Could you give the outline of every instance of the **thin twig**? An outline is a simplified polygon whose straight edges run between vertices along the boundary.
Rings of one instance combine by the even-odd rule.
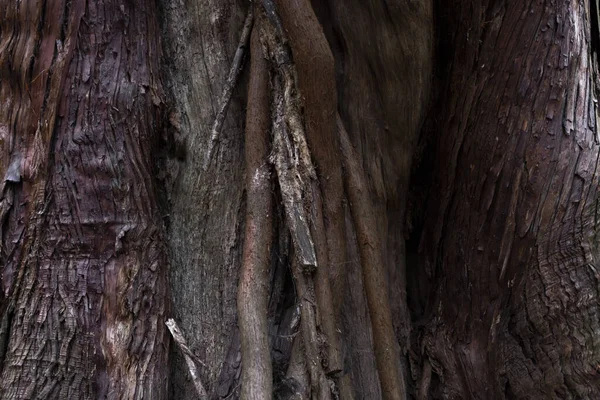
[[[222,128],[233,91],[243,68],[242,63],[245,51],[248,46],[253,20],[253,7],[251,6],[248,11],[235,55],[234,56],[229,74],[224,86],[218,105],[218,108],[213,125],[206,155],[204,162],[204,170],[207,170],[210,163],[215,146]]]
[[[168,328],[173,338],[183,353],[185,359],[191,376],[197,391],[200,399],[203,400],[208,399],[208,395],[201,381],[194,361],[195,357],[187,345],[182,333],[175,321],[172,318],[167,320],[165,324]]]

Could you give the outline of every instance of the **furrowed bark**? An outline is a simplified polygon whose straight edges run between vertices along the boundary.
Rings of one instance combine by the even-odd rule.
[[[360,165],[359,160],[345,130],[341,119],[338,115],[337,122],[343,156],[343,163],[346,174],[346,188],[350,202],[350,207],[356,231],[362,267],[364,285],[371,321],[375,355],[383,399],[406,399],[406,390],[400,363],[400,357],[391,319],[391,312],[386,282],[386,275],[381,242],[377,233],[376,218],[372,201],[368,193],[363,192],[367,189],[366,179]]]
[[[242,382],[241,399],[266,399],[272,396],[272,370],[268,334],[267,313],[269,282],[270,249],[272,240],[272,212],[271,173],[268,161],[270,117],[269,102],[269,80],[268,65],[263,56],[257,26],[252,30],[251,47],[250,80],[248,87],[248,104],[246,116],[245,151],[246,167],[246,190],[247,196],[245,236],[238,294],[238,324],[240,331],[242,359]]]
[[[11,306],[1,312],[10,314],[5,357],[2,363],[0,398],[88,398],[157,399],[166,398],[167,342],[164,320],[166,311],[166,267],[161,220],[156,199],[152,157],[159,127],[161,84],[157,81],[159,53],[155,3],[74,2],[24,2],[2,4],[4,20],[0,38],[0,88],[1,176],[5,176],[7,163],[22,156],[17,175],[9,174],[14,196],[13,206],[3,222],[2,288]]]
[[[440,96],[439,126],[445,134],[438,136],[434,184],[428,205],[419,255],[423,263],[421,279],[431,290],[426,308],[422,349],[431,362],[433,377],[429,377],[425,363],[423,380],[429,380],[429,396],[443,398],[595,398],[600,391],[597,366],[600,355],[597,333],[600,325],[598,246],[599,154],[597,97],[598,85],[594,53],[598,37],[592,34],[589,22],[595,20],[589,2],[472,2],[469,6],[455,0],[442,8],[448,32],[442,36],[448,46],[448,68],[443,71],[446,84]]]

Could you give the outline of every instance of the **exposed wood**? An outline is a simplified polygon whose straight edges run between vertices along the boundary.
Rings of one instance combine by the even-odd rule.
[[[331,280],[328,268],[324,267],[330,265],[329,260],[326,231],[324,224],[323,210],[323,206],[320,189],[317,183],[313,181],[312,194],[312,202],[311,210],[312,230],[316,248],[319,265],[324,266],[318,269],[314,275],[316,300],[318,305],[318,323],[325,337],[323,353],[323,362],[325,370],[328,375],[337,377],[343,370],[343,357],[340,340],[341,334],[337,320],[330,281]]]
[[[291,232],[297,259],[301,266],[307,271],[314,271],[317,266],[317,259],[313,240],[310,230],[310,223],[309,216],[306,211],[308,204],[307,197],[312,188],[311,183],[315,178],[315,173],[306,141],[301,110],[302,105],[297,88],[295,67],[291,61],[291,54],[286,44],[286,38],[278,36],[275,27],[267,17],[261,17],[261,37],[264,43],[267,54],[277,71],[272,80],[273,94],[272,107],[273,119],[273,145],[272,160],[278,177],[278,181],[286,214],[287,224]]]
[[[335,317],[339,320],[344,289],[344,278],[342,274],[345,267],[346,253],[344,208],[342,200],[344,195],[340,154],[335,118],[337,107],[337,97],[333,56],[322,28],[313,10],[310,0],[294,0],[290,1],[276,0],[277,9],[292,52],[297,73],[298,89],[302,96],[306,137],[315,166],[323,196],[323,215],[326,233],[327,257],[328,264],[321,267],[326,268],[331,278],[335,306],[337,310]]]
[[[161,1],[164,35],[162,40],[165,84],[178,130],[173,133],[185,149],[185,158],[166,158],[159,172],[166,175],[165,186],[167,207],[163,215],[168,223],[167,241],[170,258],[169,278],[173,304],[172,313],[185,333],[189,346],[206,364],[199,372],[208,392],[219,399],[239,396],[239,380],[241,376],[241,360],[237,322],[237,302],[239,274],[241,266],[245,215],[244,208],[244,112],[247,102],[245,68],[233,92],[208,171],[204,169],[207,148],[219,100],[238,46],[248,9],[248,3],[230,0],[182,1]],[[174,351],[171,358],[169,399],[192,400],[196,398],[196,391],[190,379],[185,361],[180,352]]]

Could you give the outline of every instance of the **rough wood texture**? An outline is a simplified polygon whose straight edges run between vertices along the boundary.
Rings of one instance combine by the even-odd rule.
[[[309,0],[298,0],[286,1],[276,0],[277,8],[290,43],[298,76],[298,86],[303,102],[303,115],[307,139],[319,178],[319,186],[323,194],[323,214],[325,225],[328,264],[323,266],[330,274],[336,309],[334,315],[339,319],[344,290],[342,273],[344,269],[346,257],[345,226],[343,202],[343,187],[339,145],[337,134],[335,118],[337,107],[334,62],[333,55],[322,28],[313,10]]]
[[[600,352],[598,343],[599,288],[597,237],[598,167],[597,84],[592,62],[591,43],[589,2],[559,1],[548,2],[528,1],[465,2],[453,1],[443,6],[440,13],[447,22],[448,30],[440,35],[449,46],[443,78],[447,81],[437,115],[442,117],[442,132],[437,141],[436,171],[421,243],[421,285],[431,291],[424,316],[424,356],[430,359],[434,375],[421,377],[431,381],[429,395],[435,398],[531,398],[592,399],[600,392],[597,369]]]
[[[239,346],[235,340],[235,314],[230,308],[236,292],[237,274],[241,258],[240,245],[243,228],[242,175],[242,134],[244,78],[234,94],[211,170],[206,173],[198,168],[213,119],[216,97],[221,91],[241,30],[245,13],[236,2],[213,2],[161,1],[165,17],[165,41],[169,87],[178,114],[175,118],[188,153],[185,161],[168,161],[168,171],[174,176],[167,191],[170,197],[169,242],[174,265],[171,274],[175,309],[192,348],[208,365],[200,372],[210,391],[216,388],[218,397],[234,395],[239,369]],[[313,147],[325,157],[338,153],[334,116],[336,101],[349,123],[350,136],[363,162],[383,226],[389,225],[395,229],[388,235],[384,228],[379,234],[388,243],[384,255],[390,271],[395,326],[404,349],[408,331],[403,275],[403,212],[395,211],[386,219],[387,207],[392,210],[403,209],[396,203],[399,184],[407,179],[410,159],[397,154],[405,154],[404,143],[412,144],[423,114],[431,67],[431,4],[397,0],[383,5],[358,2],[314,5],[319,19],[325,14],[325,34],[332,49],[335,68],[332,73],[331,54],[326,65],[328,73],[321,77],[331,87],[333,72],[340,86],[337,99],[331,97],[335,92],[315,85],[309,100],[324,94],[329,100],[323,110],[311,103],[314,122],[323,120],[328,124],[313,126]],[[357,398],[379,395],[379,383],[374,368],[370,328],[360,276],[357,250],[352,243],[345,252],[341,246],[327,244],[331,251],[341,251],[328,257],[328,263],[338,270],[347,269],[350,274],[332,281],[336,310],[344,308],[341,329],[345,334],[345,373],[355,382]],[[276,261],[269,312],[269,324],[273,337],[274,376],[287,366],[291,349],[285,336],[290,330],[285,326],[290,310],[289,298],[293,291],[282,277],[286,267],[286,248],[277,245],[272,249]],[[320,185],[326,210],[335,211],[335,220],[323,215],[329,240],[354,240],[351,224],[342,229],[340,223],[346,224],[341,193],[326,198],[324,185],[339,187],[342,178],[325,174]],[[179,357],[173,367],[173,395],[186,397],[193,389],[185,379],[186,369]],[[324,134],[325,147],[319,149],[319,134]],[[324,169],[315,156],[318,174]],[[331,171],[339,171],[339,157]],[[304,60],[306,69],[317,67]],[[332,53],[325,47],[323,54]]]
[[[123,4],[111,1],[2,1],[0,7],[3,20],[0,37],[0,176],[5,176],[9,163],[17,160],[18,172],[8,170],[3,192],[13,195],[12,207],[2,222],[3,240],[0,266],[3,298],[0,303],[6,351],[1,361],[0,394],[1,399],[43,398],[89,399],[102,397],[127,399],[166,398],[167,344],[165,321],[167,263],[163,244],[164,238],[153,178],[153,154],[160,130],[161,86],[158,78],[158,29],[155,3],[138,2]]]
[[[202,167],[213,121],[216,115],[218,97],[222,90],[237,47],[247,9],[245,5],[231,1],[166,1],[160,1],[163,12],[165,67],[167,78],[165,83],[171,98],[178,129],[174,139],[181,141],[187,153],[184,160],[168,159],[166,170],[171,176],[167,179],[167,193],[170,214],[168,242],[172,266],[170,273],[174,313],[179,324],[187,336],[188,344],[194,353],[205,362],[206,367],[200,368],[201,378],[208,392],[218,398],[239,395],[238,379],[241,373],[239,339],[237,335],[236,308],[238,273],[241,263],[244,213],[243,194],[244,182],[243,121],[247,76],[242,74],[239,85],[235,88],[219,138],[220,146],[216,147],[209,169],[205,172]],[[177,355],[171,367],[170,397],[184,400],[196,398],[193,384],[187,377],[187,368],[183,359]]]

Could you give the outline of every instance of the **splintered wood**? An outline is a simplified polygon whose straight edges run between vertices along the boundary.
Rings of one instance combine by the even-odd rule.
[[[175,321],[171,318],[166,321],[165,323],[169,330],[174,340],[181,350],[189,370],[193,382],[198,393],[199,398],[202,400],[208,399],[208,395],[200,379],[200,377],[196,367],[195,360],[200,362],[188,347],[181,331]]]

